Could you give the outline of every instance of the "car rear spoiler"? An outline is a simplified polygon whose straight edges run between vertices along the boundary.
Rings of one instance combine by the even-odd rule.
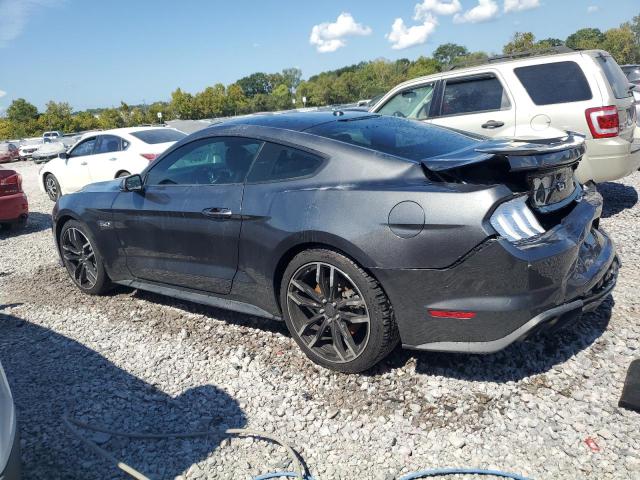
[[[560,138],[544,139],[504,139],[483,141],[471,147],[442,156],[422,160],[422,165],[427,169],[434,172],[441,172],[484,162],[497,157],[505,157],[509,162],[511,171],[538,170],[568,165],[578,162],[585,153],[584,136],[574,132],[567,132],[566,136]]]

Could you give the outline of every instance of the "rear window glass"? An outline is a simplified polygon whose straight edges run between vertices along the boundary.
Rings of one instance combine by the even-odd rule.
[[[514,72],[526,90],[533,102],[537,105],[546,105],[584,101],[592,99],[592,92],[581,68],[576,62],[566,61],[515,68]]]
[[[449,153],[472,145],[478,142],[472,137],[443,128],[415,121],[386,116],[370,116],[362,118],[343,121],[338,121],[322,124],[311,128],[305,131],[321,136],[368,148],[385,153],[412,160],[419,160]]]
[[[487,111],[509,109],[510,103],[505,91],[500,82],[494,75],[484,75],[482,76],[448,80],[445,87],[442,103],[441,111],[441,115],[456,115]]]
[[[148,144],[157,144],[171,142],[176,142],[187,136],[183,133],[172,129],[161,129],[144,130],[133,132],[131,132],[131,135]]]
[[[307,176],[316,172],[324,160],[320,157],[297,149],[275,144],[268,143],[265,144],[253,166],[247,180],[249,182],[262,182],[277,181]]]
[[[616,98],[619,99],[631,96],[632,94],[629,88],[629,81],[619,66],[611,56],[600,55],[597,58],[598,63],[602,68]]]
[[[9,151],[9,145],[7,144],[0,144],[0,152],[5,152]]]

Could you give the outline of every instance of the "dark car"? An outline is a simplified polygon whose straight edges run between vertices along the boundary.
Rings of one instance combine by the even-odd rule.
[[[10,143],[0,144],[0,163],[7,163],[19,160],[19,150],[14,144]]]
[[[574,170],[584,152],[583,140],[570,134],[561,139],[537,142],[493,141],[403,119],[359,112],[312,112],[244,117],[221,123],[195,133],[174,145],[140,175],[89,185],[80,192],[60,197],[53,211],[53,231],[64,264],[80,290],[90,294],[103,293],[112,282],[268,318],[283,318],[296,342],[314,362],[342,372],[359,372],[379,362],[400,340],[407,349],[486,353],[496,351],[542,327],[577,317],[582,311],[595,308],[615,285],[617,262],[612,241],[597,227],[603,202],[592,184],[583,187],[573,179]]]

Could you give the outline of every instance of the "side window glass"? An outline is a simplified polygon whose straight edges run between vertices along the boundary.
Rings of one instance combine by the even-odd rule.
[[[116,152],[121,150],[121,141],[119,137],[112,135],[104,135],[99,137],[99,141],[96,149],[95,154],[107,153]]]
[[[384,106],[379,109],[377,113],[405,118],[418,119],[422,120],[428,118],[430,108],[433,97],[434,89],[434,84],[427,85],[418,87],[400,92],[390,99]]]
[[[215,185],[239,183],[243,183],[253,161],[258,153],[263,142],[257,140],[235,137],[222,138],[218,137],[199,140],[185,145],[169,154],[149,172],[146,181],[146,185]]]
[[[510,102],[502,85],[498,79],[494,76],[483,76],[481,77],[475,77],[451,80],[447,81],[445,86],[441,110],[441,115],[445,116],[450,115],[456,115],[488,111],[502,110],[510,108]]]
[[[94,147],[97,139],[95,137],[86,140],[77,145],[69,154],[69,157],[76,157],[89,155],[93,154]]]
[[[322,164],[323,160],[321,157],[293,148],[275,144],[267,143],[262,149],[250,172],[247,182],[253,183],[275,181],[307,176],[316,172]]]

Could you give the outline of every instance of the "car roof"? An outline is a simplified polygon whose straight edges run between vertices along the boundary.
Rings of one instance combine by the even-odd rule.
[[[104,130],[92,131],[82,134],[81,140],[94,136],[105,135],[125,135],[127,136],[133,133],[141,131],[154,130],[166,129],[171,130],[178,130],[172,127],[152,126],[146,126],[144,127],[126,127]]]
[[[545,61],[585,56],[591,57],[601,55],[610,55],[602,50],[577,50],[567,52],[542,55],[535,55],[523,57],[507,58],[500,58],[496,61],[482,63],[465,67],[456,68],[424,76],[411,79],[394,86],[390,91],[394,91],[402,88],[419,84],[446,76],[474,73],[478,71],[486,71],[487,69],[498,70],[504,66],[511,68],[515,66],[545,63]]]
[[[241,125],[268,127],[301,132],[321,124],[336,122],[367,117],[372,117],[371,113],[360,110],[346,110],[322,111],[293,111],[269,113],[262,113],[238,117],[215,124],[200,131],[203,132],[211,132],[215,130],[232,126],[243,126]]]

